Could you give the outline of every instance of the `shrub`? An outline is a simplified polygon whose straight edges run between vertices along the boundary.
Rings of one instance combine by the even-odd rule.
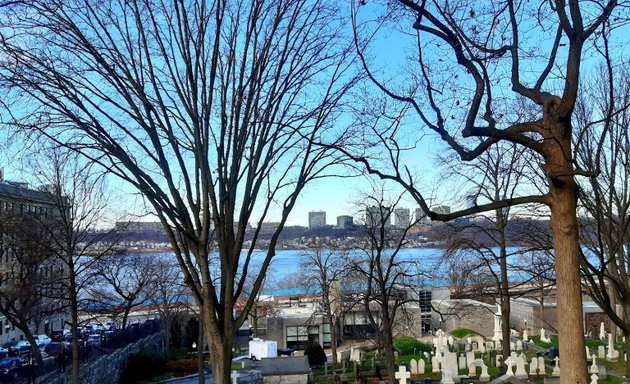
[[[122,384],[131,384],[143,380],[148,379],[164,371],[165,365],[164,359],[153,352],[144,349],[136,353],[129,356],[127,366],[122,375],[119,382]]]
[[[179,375],[184,375],[196,373],[198,372],[198,362],[196,358],[187,358],[189,359],[174,360],[167,362],[166,366],[167,370],[171,371]]]
[[[327,361],[327,357],[323,348],[319,344],[315,343],[308,346],[303,354],[308,357],[309,365],[323,365]]]
[[[394,346],[400,351],[401,355],[412,355],[414,352],[414,348],[416,353],[421,352],[431,352],[432,348],[429,345],[419,341],[412,337],[407,336],[397,337],[394,341]]]

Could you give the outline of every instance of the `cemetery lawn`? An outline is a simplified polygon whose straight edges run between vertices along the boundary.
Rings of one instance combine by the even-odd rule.
[[[468,336],[475,336],[479,335],[479,333],[471,329],[465,328],[458,328],[454,330],[450,332],[449,332],[453,337],[461,339]]]

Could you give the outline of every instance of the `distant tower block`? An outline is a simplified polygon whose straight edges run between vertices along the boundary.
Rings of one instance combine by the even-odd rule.
[[[324,211],[311,211],[313,212],[309,212],[309,229],[324,228],[326,225],[326,212]]]
[[[337,217],[337,227],[341,229],[348,229],[353,228],[353,217],[351,216],[343,215]]]
[[[396,208],[394,211],[394,226],[400,228],[404,228],[409,226],[410,222],[410,210],[407,208]]]

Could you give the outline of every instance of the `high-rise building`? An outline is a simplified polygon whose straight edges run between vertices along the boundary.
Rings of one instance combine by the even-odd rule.
[[[341,229],[348,229],[353,227],[353,217],[351,216],[343,215],[337,217],[337,227]]]
[[[390,224],[391,211],[388,207],[380,206],[370,206],[366,208],[366,212],[365,223],[368,228],[374,228],[382,226],[389,226]]]
[[[394,226],[400,228],[404,228],[409,226],[410,224],[410,210],[407,208],[395,208],[394,211]]]
[[[415,211],[415,217],[414,219],[417,225],[426,224],[430,222],[429,218],[427,216],[421,208],[416,208]]]
[[[326,226],[326,212],[324,211],[311,211],[313,212],[309,212],[309,229],[322,228]]]
[[[451,210],[450,206],[442,205],[438,206],[435,206],[432,210],[439,214],[448,214],[452,211]]]

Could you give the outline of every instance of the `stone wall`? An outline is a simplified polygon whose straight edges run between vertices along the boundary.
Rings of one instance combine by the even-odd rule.
[[[86,365],[82,365],[80,373],[80,382],[87,384],[114,384],[118,383],[119,379],[127,365],[129,355],[136,353],[142,349],[150,350],[157,353],[164,353],[164,332],[161,331],[111,353],[100,357]],[[71,382],[70,373],[65,374],[46,381],[46,384],[67,384]]]

